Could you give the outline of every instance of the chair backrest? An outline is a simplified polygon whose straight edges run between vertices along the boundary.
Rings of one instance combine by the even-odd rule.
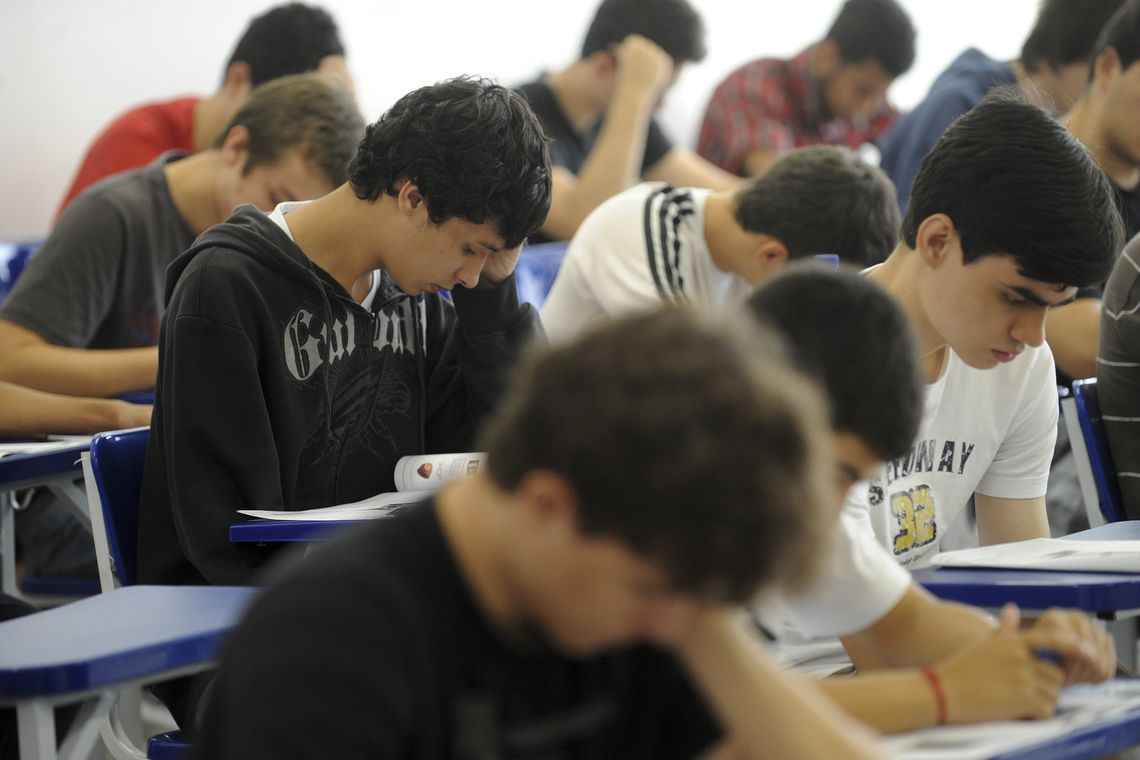
[[[13,243],[0,243],[0,301],[11,291],[31,256],[40,245],[40,240],[35,242]]]
[[[100,433],[92,438],[89,454],[84,456],[84,471],[99,564],[101,587],[104,592],[136,583],[138,517],[139,501],[149,428]]]
[[[1112,458],[1098,400],[1096,378],[1073,381],[1072,388],[1076,417],[1088,462],[1088,467],[1095,493],[1099,511],[1105,522],[1115,522],[1125,519],[1116,471]],[[1074,453],[1078,453],[1075,446]]]
[[[565,241],[527,246],[522,252],[516,270],[515,277],[520,302],[527,302],[540,311],[557,276],[567,249]]]

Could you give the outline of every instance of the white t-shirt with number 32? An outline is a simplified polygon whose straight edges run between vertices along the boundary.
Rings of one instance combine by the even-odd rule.
[[[972,369],[951,350],[942,374],[936,382],[927,386],[924,412],[918,438],[909,454],[885,465],[877,477],[853,490],[845,508],[868,519],[878,541],[903,565],[914,568],[927,565],[951,527],[960,527],[965,521],[964,511],[971,496],[975,493],[1006,499],[1033,499],[1045,494],[1058,423],[1058,404],[1053,356],[1047,344],[1026,349],[1014,360],[991,369]]]

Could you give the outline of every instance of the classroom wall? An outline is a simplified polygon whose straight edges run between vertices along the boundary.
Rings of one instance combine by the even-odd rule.
[[[0,241],[41,238],[89,140],[109,117],[134,103],[185,93],[208,93],[216,86],[224,62],[247,19],[275,2],[263,0],[1,0],[0,17]],[[597,0],[323,0],[340,22],[366,118],[373,119],[401,94],[418,86],[460,73],[487,74],[511,84],[573,59]],[[792,4],[767,1],[693,0],[706,18],[710,55],[702,65],[687,68],[663,109],[662,120],[678,142],[693,145],[707,97],[717,82],[734,67],[755,56],[793,54],[824,33],[840,0],[797,0]],[[902,107],[917,103],[933,78],[964,46],[974,45],[993,55],[1014,58],[1031,23],[1038,0],[956,0],[952,4],[930,0],[903,0],[919,30],[917,65],[896,84],[891,95]]]

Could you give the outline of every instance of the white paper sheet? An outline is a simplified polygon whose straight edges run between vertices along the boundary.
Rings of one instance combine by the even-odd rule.
[[[886,738],[884,743],[890,756],[896,760],[983,760],[998,754],[1056,739],[1079,728],[1115,718],[1126,713],[1140,711],[1140,681],[1118,680],[1094,686],[1074,686],[1063,691],[1055,718],[1038,721],[1004,721],[965,726],[947,726],[931,728]]]
[[[304,510],[237,510],[241,514],[261,519],[294,521],[311,520],[325,521],[373,519],[390,515],[400,508],[425,499],[429,494],[423,491],[397,492],[380,494],[361,501],[348,504]]]
[[[939,553],[931,560],[933,565],[947,567],[987,567],[991,568],[1118,572],[1140,572],[1140,541],[1108,541],[1060,539],[1036,539],[1026,541]]]

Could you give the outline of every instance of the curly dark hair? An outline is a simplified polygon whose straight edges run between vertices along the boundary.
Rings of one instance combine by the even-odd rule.
[[[1104,282],[1124,242],[1124,230],[1110,182],[1082,144],[1046,112],[1009,89],[994,92],[952,124],[925,157],[916,176],[902,227],[902,236],[910,248],[916,248],[918,229],[925,219],[940,212],[950,217],[960,238],[964,264],[987,255],[1012,255],[1022,275],[1039,281],[1080,287]]]
[[[852,265],[867,266],[884,260],[897,245],[900,217],[895,189],[889,178],[879,169],[864,162],[850,149],[837,146],[813,146],[793,151],[780,158],[765,175],[750,182],[736,193],[734,217],[746,231],[774,236],[787,247],[791,258],[824,253],[834,254]]]
[[[336,22],[328,12],[321,7],[292,2],[272,8],[251,20],[228,60],[226,68],[239,61],[249,65],[252,87],[283,76],[316,70],[326,56],[346,54]]]
[[[513,491],[530,471],[547,470],[565,477],[576,497],[580,525],[588,534],[613,536],[644,557],[659,564],[676,590],[722,601],[743,602],[765,583],[796,584],[809,578],[834,523],[835,494],[830,484],[830,447],[823,400],[813,383],[791,370],[777,338],[751,320],[702,320],[680,306],[606,323],[555,349],[535,349],[516,371],[506,402],[481,437],[490,477],[501,487]]]
[[[759,287],[747,300],[747,310],[783,335],[799,367],[822,384],[829,399],[833,429],[857,436],[880,459],[891,460],[906,454],[913,446],[921,420],[925,387],[919,367],[917,343],[906,317],[893,297],[876,283],[854,271],[835,271],[812,265],[798,264]]]
[[[544,223],[551,201],[551,173],[547,137],[523,96],[483,78],[459,77],[418,89],[400,98],[378,121],[368,127],[349,168],[349,179],[358,198],[374,202],[382,193],[397,195],[400,180],[412,181],[424,196],[431,221],[437,225],[455,217],[477,224],[494,221],[508,248],[515,248]]]

